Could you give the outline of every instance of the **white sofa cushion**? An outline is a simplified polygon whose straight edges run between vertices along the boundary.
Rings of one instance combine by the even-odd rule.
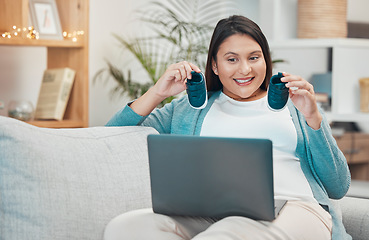
[[[1,239],[13,240],[20,239],[40,240],[45,239],[61,240],[70,239],[87,240],[102,239],[104,227],[113,217],[128,210],[151,206],[151,201],[146,138],[147,134],[158,134],[154,129],[142,127],[98,127],[74,129],[49,129],[36,127],[20,121],[0,116],[0,227]]]

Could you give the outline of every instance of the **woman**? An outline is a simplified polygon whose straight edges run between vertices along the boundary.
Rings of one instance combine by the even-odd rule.
[[[162,133],[169,133],[194,135],[255,138],[267,138],[273,140],[274,178],[275,198],[289,200],[276,219],[271,222],[256,221],[242,217],[230,217],[214,222],[207,219],[184,217],[171,217],[152,213],[151,209],[134,211],[119,216],[110,222],[106,228],[105,239],[229,239],[352,239],[345,231],[338,210],[332,205],[328,198],[339,199],[345,195],[350,185],[350,175],[346,160],[331,134],[329,125],[316,104],[313,86],[301,77],[285,73],[282,79],[290,89],[290,99],[286,108],[278,112],[271,111],[267,106],[267,89],[272,73],[272,66],[268,43],[260,29],[253,21],[241,16],[232,16],[217,23],[210,44],[205,74],[209,93],[208,105],[202,110],[191,108],[186,97],[176,100],[160,109],[154,110],[159,103],[166,98],[177,94],[186,89],[186,78],[191,79],[191,71],[201,72],[193,63],[183,62],[171,65],[154,86],[140,98],[125,107],[112,118],[107,125],[111,126],[132,125],[152,126]]]

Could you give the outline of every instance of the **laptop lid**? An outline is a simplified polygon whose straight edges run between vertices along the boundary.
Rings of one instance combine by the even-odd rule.
[[[251,139],[172,135],[148,135],[148,143],[149,161],[152,196],[152,203],[154,212],[169,215],[196,216],[215,218],[223,218],[229,216],[243,216],[258,220],[273,220],[275,216],[273,177],[272,142],[267,139]]]

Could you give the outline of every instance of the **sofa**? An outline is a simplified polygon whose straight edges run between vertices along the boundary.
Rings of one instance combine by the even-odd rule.
[[[7,240],[41,240],[45,239],[62,240],[99,240],[103,239],[104,228],[111,219],[120,214],[131,210],[151,207],[151,199],[146,138],[148,134],[158,134],[154,129],[145,127],[96,127],[73,129],[52,129],[36,127],[27,123],[14,119],[0,116],[0,239]],[[341,206],[343,220],[348,232],[356,239],[369,239],[369,185],[365,182],[361,182],[357,185],[354,181],[348,195],[340,200],[333,201]]]

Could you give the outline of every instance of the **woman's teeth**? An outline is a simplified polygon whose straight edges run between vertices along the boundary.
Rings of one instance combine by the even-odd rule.
[[[254,79],[252,78],[244,80],[237,79],[234,79],[235,81],[242,84],[243,83],[249,82],[250,81]]]

